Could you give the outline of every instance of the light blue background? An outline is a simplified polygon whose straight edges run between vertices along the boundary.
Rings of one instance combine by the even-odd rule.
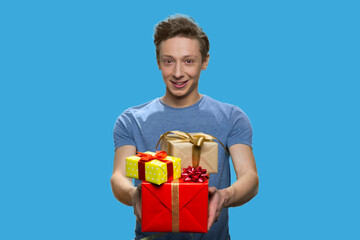
[[[209,67],[200,78],[200,92],[222,101],[238,105],[247,113],[254,127],[254,150],[260,178],[259,194],[248,204],[230,210],[230,230],[233,239],[359,239],[359,190],[359,68],[360,64],[359,37],[359,1],[267,1],[141,1],[123,3],[119,1],[1,1],[0,6],[0,122],[0,182],[1,186],[0,223],[0,239],[132,239],[135,219],[131,209],[117,202],[111,192],[110,182],[113,160],[112,128],[117,117],[124,109],[164,95],[164,86],[156,62],[152,36],[154,24],[172,14],[183,13],[192,16],[208,35],[211,43]]]

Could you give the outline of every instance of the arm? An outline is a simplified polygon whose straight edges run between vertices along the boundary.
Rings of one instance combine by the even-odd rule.
[[[219,218],[221,211],[224,207],[232,207],[239,206],[244,204],[250,200],[257,194],[259,182],[258,177],[255,161],[251,147],[243,144],[235,144],[229,148],[234,167],[236,174],[237,179],[230,187],[223,189],[219,190],[214,187],[209,187],[210,200],[209,205],[209,209],[208,230],[216,220]]]
[[[125,161],[126,157],[131,156],[136,154],[136,148],[131,145],[127,145],[120,147],[115,150],[114,162],[113,171],[111,179],[111,185],[113,193],[116,199],[122,203],[126,205],[134,207],[134,213],[136,217],[139,222],[141,221],[141,193],[138,188],[134,187],[131,179],[126,177],[125,168]]]

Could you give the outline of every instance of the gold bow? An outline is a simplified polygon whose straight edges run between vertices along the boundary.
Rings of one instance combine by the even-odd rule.
[[[192,136],[188,133],[176,130],[174,131],[169,131],[161,135],[161,136],[156,146],[156,150],[161,141],[165,138],[169,140],[172,140],[178,142],[189,142],[193,144],[192,151],[192,159],[193,167],[198,167],[200,162],[201,147],[204,142],[206,141],[210,141],[217,140],[225,150],[228,154],[228,152],[222,142],[212,135],[201,133]],[[167,135],[171,133],[174,135]]]

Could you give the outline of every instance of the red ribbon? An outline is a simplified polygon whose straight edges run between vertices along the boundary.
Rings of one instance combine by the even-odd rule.
[[[150,154],[140,152],[136,152],[139,154],[135,155],[140,157],[138,164],[139,180],[146,180],[145,177],[145,163],[154,160],[158,160],[167,164],[167,175],[168,179],[166,180],[170,181],[173,180],[173,162],[169,160],[165,160],[166,156],[167,158],[167,153],[164,151],[156,151],[156,153],[154,156]]]
[[[181,175],[185,182],[199,182],[201,183],[209,179],[209,175],[205,172],[207,171],[206,169],[202,169],[201,166],[195,168],[190,166],[187,167],[189,168],[183,168],[183,172]]]

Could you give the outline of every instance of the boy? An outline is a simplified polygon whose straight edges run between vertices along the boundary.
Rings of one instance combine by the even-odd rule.
[[[198,92],[198,87],[201,71],[206,69],[209,62],[209,41],[206,35],[193,19],[182,15],[175,15],[159,23],[155,29],[154,39],[157,62],[166,87],[165,95],[142,105],[130,108],[123,112],[116,121],[114,129],[114,135],[115,153],[113,174],[111,178],[111,183],[114,195],[122,203],[133,207],[136,218],[136,239],[142,239],[155,233],[141,233],[141,190],[133,185],[131,179],[125,177],[125,158],[140,152],[154,150],[160,135],[168,131],[177,130],[188,132],[203,132],[215,136],[228,148],[237,177],[236,181],[230,186],[230,173],[229,154],[219,146],[218,163],[218,173],[211,175],[209,183],[209,202],[208,233],[204,234],[199,233],[193,234],[194,239],[230,239],[228,223],[228,207],[240,206],[250,200],[257,194],[258,186],[258,178],[255,161],[252,151],[252,130],[250,122],[246,115],[236,106],[220,102]],[[182,233],[169,233],[156,239],[188,239],[190,234]],[[139,185],[140,181],[136,179],[135,184]]]

